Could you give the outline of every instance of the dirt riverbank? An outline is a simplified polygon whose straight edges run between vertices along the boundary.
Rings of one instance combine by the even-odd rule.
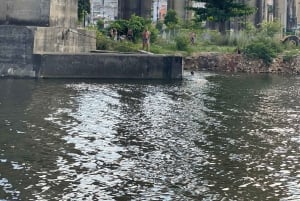
[[[296,56],[288,59],[281,56],[273,60],[273,62],[269,65],[265,64],[262,60],[256,60],[250,59],[245,56],[241,54],[229,54],[221,53],[208,52],[204,53],[198,53],[190,56],[184,57],[184,70],[203,70],[219,72],[236,72],[259,73],[273,73],[296,74],[300,74],[300,56]]]

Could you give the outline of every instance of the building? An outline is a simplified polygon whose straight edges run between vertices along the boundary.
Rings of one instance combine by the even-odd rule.
[[[152,11],[153,15],[152,14],[153,18],[152,17],[153,22],[157,22],[159,20],[163,20],[167,12],[167,0],[154,0],[153,3],[153,13]]]
[[[110,21],[116,19],[118,15],[118,0],[91,0],[91,23],[95,24],[99,18],[105,21]]]

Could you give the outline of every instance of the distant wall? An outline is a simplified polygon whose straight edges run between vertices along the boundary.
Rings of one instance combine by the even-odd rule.
[[[31,77],[35,76],[34,67],[34,55],[32,55],[33,46],[34,40],[34,31],[30,28],[19,26],[1,26],[0,31],[0,76],[15,76],[24,77],[28,76]]]
[[[1,0],[0,13],[0,25],[7,24],[13,25],[36,26],[47,26],[76,27],[77,19],[77,7],[78,3],[77,0]]]
[[[75,53],[88,52],[96,50],[96,34],[94,31],[90,31],[82,29],[70,29],[58,27],[37,27],[36,30],[35,35],[34,48],[33,53],[55,52],[60,53]]]

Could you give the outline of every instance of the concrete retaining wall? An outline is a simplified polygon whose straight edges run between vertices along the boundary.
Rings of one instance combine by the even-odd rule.
[[[51,26],[70,27],[76,28],[77,18],[77,9],[78,1],[76,0],[21,0],[1,0],[0,13],[0,25],[4,24],[29,26],[43,26],[47,27]]]
[[[37,77],[44,78],[85,78],[130,79],[182,79],[182,57],[172,56],[149,55],[135,54],[65,54],[63,55],[53,54],[35,55],[39,58],[40,64],[37,73]]]

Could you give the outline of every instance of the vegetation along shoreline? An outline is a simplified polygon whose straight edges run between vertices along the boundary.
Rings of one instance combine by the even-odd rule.
[[[150,41],[151,45],[149,51],[154,54],[165,54],[182,56],[184,59],[184,69],[189,70],[205,70],[223,72],[271,73],[296,74],[300,74],[300,59],[299,40],[290,40],[297,37],[298,32],[287,32],[280,20],[275,17],[270,20],[264,20],[257,24],[251,23],[246,17],[255,13],[255,9],[243,4],[239,14],[235,12],[230,12],[222,18],[217,18],[218,13],[211,13],[212,18],[206,18],[201,11],[206,8],[189,8],[195,12],[195,19],[187,21],[182,21],[178,16],[177,12],[171,9],[168,10],[163,20],[158,21],[154,25],[150,20],[137,16],[133,14],[130,19],[122,19],[114,21],[105,28],[103,21],[99,20],[96,26],[88,27],[97,31],[97,50],[124,52],[139,52],[142,48],[142,32],[146,26],[151,33]],[[228,28],[224,22],[229,21],[235,18],[240,24],[240,28],[236,29]],[[108,31],[116,28],[120,38],[116,41],[111,39]],[[237,4],[225,1],[219,4],[235,6]],[[126,40],[128,30],[132,31],[131,40]],[[209,1],[209,5],[216,7],[214,1]]]

